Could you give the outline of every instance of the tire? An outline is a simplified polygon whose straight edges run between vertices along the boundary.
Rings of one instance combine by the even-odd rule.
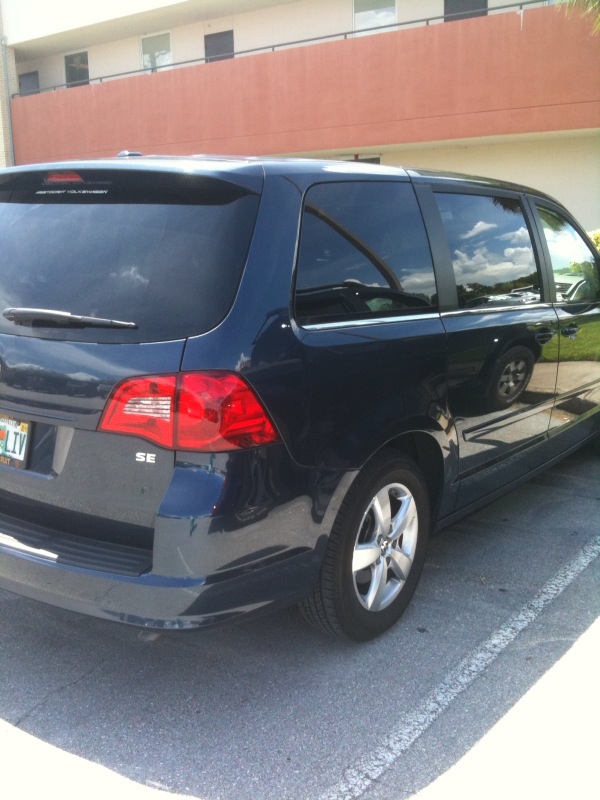
[[[525,390],[531,377],[534,365],[534,355],[527,347],[513,347],[504,353],[495,364],[489,381],[488,390],[486,394],[487,404],[490,410],[501,410],[510,407],[521,395]]]
[[[310,596],[301,602],[300,608],[306,620],[319,630],[344,638],[365,641],[381,634],[396,622],[408,605],[420,579],[425,559],[430,525],[430,507],[424,479],[417,465],[402,454],[389,451],[366,466],[353,483],[333,525],[318,580]]]

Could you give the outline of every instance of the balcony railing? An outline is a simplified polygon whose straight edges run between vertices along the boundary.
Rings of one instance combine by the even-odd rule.
[[[218,58],[212,57],[201,57],[174,63],[152,69],[144,68],[94,77],[81,81],[60,84],[31,91],[14,93],[12,97],[17,97],[49,92],[77,86],[96,84],[124,78],[198,65],[220,60],[254,55],[331,41],[347,40],[369,35],[426,26],[465,19],[465,11],[454,14],[437,15],[358,30],[347,31],[263,46],[241,51],[220,54]],[[524,0],[520,2],[514,2],[486,10],[488,15],[513,11],[521,14],[528,8],[554,5],[553,0]]]

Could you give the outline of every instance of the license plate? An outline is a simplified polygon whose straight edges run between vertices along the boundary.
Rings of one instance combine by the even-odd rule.
[[[26,465],[26,461],[30,429],[29,423],[4,416],[0,416],[0,465],[9,466],[23,469]]]

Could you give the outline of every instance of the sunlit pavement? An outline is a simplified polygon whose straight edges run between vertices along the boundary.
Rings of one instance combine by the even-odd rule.
[[[600,797],[600,773],[598,760],[600,707],[600,617],[577,641],[572,647],[463,758],[444,774],[414,797],[420,800],[437,800],[455,798],[463,800],[509,798],[596,800]]]
[[[597,800],[600,796],[600,780],[598,768],[598,721],[600,717],[600,618],[576,642],[571,648],[462,759],[443,775],[415,796],[418,800],[502,798],[573,798],[577,800]],[[62,751],[0,720],[1,785],[2,795],[9,800],[26,800],[55,794],[65,800],[84,797],[88,800],[113,797],[144,800],[181,796],[135,783],[99,765]]]
[[[5,800],[31,800],[48,796],[69,800],[81,799],[92,800],[156,800],[160,798],[180,797],[180,795],[164,792],[138,784],[106,768],[59,749],[15,728],[0,719],[0,791]]]

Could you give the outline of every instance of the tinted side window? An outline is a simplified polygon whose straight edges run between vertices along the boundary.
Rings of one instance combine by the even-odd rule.
[[[542,223],[545,237],[550,254],[556,291],[557,301],[575,303],[600,301],[600,282],[596,257],[587,244],[569,222],[559,212],[538,206],[538,210]]]
[[[303,211],[296,279],[295,313],[300,323],[308,323],[432,312],[437,308],[436,288],[430,251],[423,223],[412,186],[406,183],[345,182],[317,185],[308,190]]]
[[[497,307],[536,302],[540,301],[540,285],[530,235],[519,201],[515,199],[479,195],[435,193],[436,199],[450,246],[460,308],[481,307]]]

